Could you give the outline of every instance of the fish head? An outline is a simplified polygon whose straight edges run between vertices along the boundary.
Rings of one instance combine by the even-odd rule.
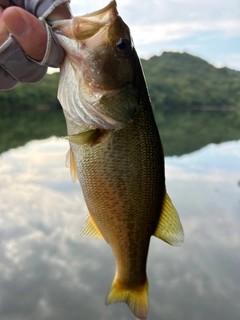
[[[58,21],[54,22],[52,28],[60,44],[65,50],[67,54],[62,66],[61,67],[61,78],[64,78],[62,86],[68,87],[71,91],[75,90],[71,95],[75,97],[74,108],[78,108],[78,114],[87,123],[109,129],[122,126],[132,119],[136,111],[137,105],[137,91],[134,87],[135,71],[135,64],[134,62],[137,57],[129,29],[119,15],[116,6],[116,2],[112,1],[104,8],[93,13],[67,20]],[[58,95],[63,108],[67,106],[66,92]],[[123,108],[123,99],[128,101],[127,105]],[[90,115],[93,120],[88,120]],[[71,88],[69,88],[69,83],[71,83]],[[74,113],[72,109],[70,113]]]

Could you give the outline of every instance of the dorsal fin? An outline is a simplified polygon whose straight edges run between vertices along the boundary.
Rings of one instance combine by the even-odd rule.
[[[164,199],[162,210],[158,224],[154,234],[157,237],[173,246],[178,246],[182,244],[184,240],[184,234],[182,225],[178,214],[170,198],[166,191]]]
[[[70,148],[66,155],[66,159],[65,164],[67,167],[70,167],[70,172],[73,183],[76,183],[78,180],[77,170],[75,161],[73,152],[71,148]]]
[[[100,238],[104,239],[104,238],[101,233],[99,229],[96,224],[92,218],[90,214],[89,214],[81,232],[81,236],[84,237],[93,237]]]

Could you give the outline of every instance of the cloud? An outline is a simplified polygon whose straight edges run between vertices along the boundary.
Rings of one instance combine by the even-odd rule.
[[[225,1],[216,1],[198,0],[194,1],[186,0],[153,0],[141,2],[141,4],[136,0],[131,1],[127,0],[118,0],[118,7],[119,12],[124,21],[129,25],[136,47],[141,57],[149,57],[150,55],[157,54],[172,48],[176,51],[186,51],[200,56],[216,65],[226,65],[240,70],[240,65],[236,59],[235,63],[231,63],[231,55],[237,55],[240,49],[240,45],[232,46],[225,43],[227,39],[235,39],[235,43],[240,43],[240,31],[239,12],[240,8],[239,1],[235,0]],[[81,15],[98,9],[108,4],[108,1],[82,1],[72,0],[71,2],[74,15]],[[212,48],[208,49],[208,41],[204,42],[204,37],[209,37],[213,37],[211,42],[216,48],[214,53]],[[221,38],[222,44],[219,41]],[[193,51],[193,44],[195,48]]]
[[[120,14],[123,18],[130,26],[130,28],[137,27],[141,27],[140,31],[144,30],[148,25],[149,29],[153,26],[164,26],[168,27],[172,25],[182,26],[182,28],[196,31],[204,29],[225,31],[229,35],[233,32],[239,32],[236,27],[239,26],[239,20],[238,9],[240,9],[239,2],[235,0],[231,0],[227,2],[221,1],[202,1],[198,0],[193,2],[189,0],[184,1],[172,0],[167,1],[163,0],[158,1],[154,0],[141,2],[141,6],[137,0],[132,1],[126,0],[124,1],[118,1],[118,9]],[[109,1],[99,1],[96,3],[93,1],[82,1],[72,0],[71,3],[74,15],[80,15],[97,10],[106,5]]]
[[[115,266],[110,248],[105,241],[97,239],[80,238],[80,232],[87,214],[87,210],[79,186],[72,184],[68,170],[64,165],[64,158],[67,148],[66,141],[52,137],[41,141],[33,141],[22,147],[4,153],[0,162],[0,320],[65,320],[94,319],[107,320],[114,319],[125,320],[132,318],[125,304],[117,304],[106,307],[104,302],[114,276]],[[239,141],[218,145],[211,145],[198,152],[181,157],[166,158],[166,167],[168,191],[181,217],[185,231],[186,241],[182,247],[174,248],[153,237],[151,241],[148,264],[150,306],[149,319],[190,319],[233,320],[239,318],[239,272],[240,256],[235,254],[240,246],[239,227],[239,189],[236,183],[239,172],[238,163],[230,159],[239,159]],[[230,175],[228,166],[223,165],[222,159],[232,164]],[[215,174],[213,165],[214,161],[217,168],[218,180],[212,178]],[[205,173],[202,167],[209,168]]]

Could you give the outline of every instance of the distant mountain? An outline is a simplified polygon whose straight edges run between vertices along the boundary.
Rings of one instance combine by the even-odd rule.
[[[218,108],[240,107],[240,72],[226,68],[216,68],[205,61],[199,58],[186,53],[179,53],[165,52],[160,56],[154,56],[147,60],[141,59],[146,77],[152,102],[155,110],[189,108],[193,109]],[[12,90],[4,92],[0,92],[0,107],[27,107],[39,109],[60,109],[61,107],[57,99],[57,91],[59,74],[55,74],[51,75],[47,74],[43,80],[36,84],[32,85],[21,84]]]
[[[153,104],[156,109],[165,107],[177,109],[182,108],[197,108],[202,109],[203,107],[214,108],[240,107],[240,72],[226,68],[217,68],[200,58],[191,55],[187,53],[181,53],[165,52],[160,56],[154,56],[147,60],[141,59],[148,84],[150,94]]]
[[[0,110],[7,106],[5,112],[11,109],[18,108],[34,108],[38,110],[49,109],[61,109],[60,104],[57,99],[57,94],[59,78],[59,73],[52,74],[48,74],[39,82],[35,84],[22,84],[17,85],[14,89],[7,91],[0,91]]]
[[[240,72],[224,68],[216,68],[200,58],[185,54],[165,52],[160,56],[155,56],[147,60],[142,60],[153,105],[156,119],[164,147],[165,155],[179,155],[191,152],[211,143],[219,143],[223,141],[240,139]],[[32,139],[42,139],[53,135],[66,136],[66,126],[62,110],[57,98],[59,72],[51,75],[46,75],[44,79],[38,83],[33,85],[20,84],[15,89],[0,93],[0,153],[11,148],[21,145]],[[201,111],[208,109],[228,110],[231,106],[238,110],[231,112],[223,112]]]

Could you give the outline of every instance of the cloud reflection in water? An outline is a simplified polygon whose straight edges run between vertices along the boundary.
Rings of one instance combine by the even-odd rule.
[[[69,171],[65,166],[65,157],[68,147],[67,141],[53,137],[46,140],[29,142],[26,146],[11,150],[3,154],[0,160],[0,320],[61,320],[94,319],[107,320],[114,319],[125,320],[133,318],[124,304],[118,304],[105,307],[104,301],[112,282],[115,267],[110,248],[104,241],[97,239],[82,239],[79,235],[87,214],[87,210],[79,186],[71,183]],[[148,263],[150,305],[149,320],[223,319],[236,320],[240,318],[240,271],[240,234],[240,189],[237,184],[240,179],[240,142],[230,142],[218,146],[211,145],[192,154],[166,159],[167,187],[184,225],[186,240],[181,248],[174,248],[152,237]]]

